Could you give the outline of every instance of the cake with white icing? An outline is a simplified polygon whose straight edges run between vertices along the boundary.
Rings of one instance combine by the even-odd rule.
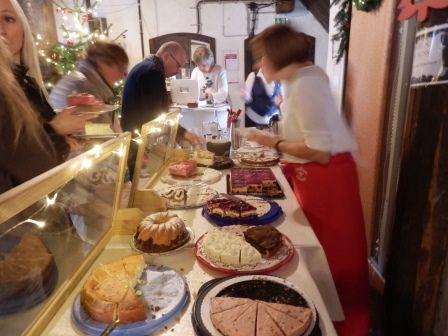
[[[208,232],[202,239],[202,246],[207,257],[226,264],[241,265],[245,265],[257,263],[262,259],[261,254],[241,237],[227,232],[223,232],[215,229]]]
[[[188,240],[189,235],[183,220],[174,213],[166,212],[158,212],[145,217],[140,223],[134,236],[135,244],[136,248],[143,252],[154,253],[168,252],[184,244]]]

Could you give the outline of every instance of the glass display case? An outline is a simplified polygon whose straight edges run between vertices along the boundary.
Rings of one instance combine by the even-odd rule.
[[[39,335],[113,235],[120,204],[128,151],[131,137],[128,132],[114,139],[104,142],[45,173],[13,189],[0,195],[0,335]]]
[[[172,150],[176,144],[176,137],[181,110],[177,108],[172,108],[167,114],[163,114],[158,118],[143,125],[140,136],[137,140],[139,144],[136,160],[135,168],[129,200],[129,208],[136,208],[149,212],[163,210],[163,204],[157,203],[157,197],[150,188],[155,182],[171,159]]]

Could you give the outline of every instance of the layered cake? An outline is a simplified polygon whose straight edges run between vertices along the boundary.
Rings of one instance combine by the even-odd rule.
[[[111,125],[108,123],[100,123],[86,122],[84,126],[84,134],[87,135],[99,135],[110,134],[114,134],[113,130],[111,129]]]
[[[240,236],[215,229],[208,232],[202,240],[202,245],[205,255],[210,258],[225,264],[242,265],[254,264],[262,259],[261,254]]]
[[[183,220],[177,216],[177,214],[166,212],[158,212],[150,215],[144,218],[137,228],[134,238],[136,248],[143,252],[150,253],[160,253],[170,251],[184,244],[188,240],[189,235]]]
[[[130,255],[122,259],[106,264],[100,266],[93,270],[85,282],[80,294],[80,301],[84,311],[93,319],[105,323],[112,323],[118,318],[120,322],[125,324],[145,320],[147,316],[144,301],[135,294],[135,287],[145,268],[145,261],[143,255]]]
[[[105,106],[103,102],[92,95],[87,93],[83,93],[79,94],[74,94],[67,96],[66,100],[67,104],[67,106],[83,106],[83,111],[90,111],[94,112],[97,111],[101,111]]]
[[[224,198],[216,198],[218,199],[213,199],[207,202],[206,206],[206,210],[209,215],[214,215],[220,217],[234,219],[242,219],[253,218],[258,217],[257,208],[247,202],[240,200],[236,200]]]
[[[9,298],[13,298],[17,296],[30,295],[42,289],[48,282],[54,266],[54,259],[52,254],[38,236],[30,233],[25,233],[21,238],[18,244],[7,252],[0,255],[0,302]],[[1,239],[9,239],[8,235]],[[7,242],[1,242],[2,245]]]
[[[275,255],[280,249],[283,245],[283,241],[281,233],[277,229],[270,225],[258,225],[250,228],[244,232],[244,236],[245,240],[261,253],[265,257],[270,257]]]
[[[172,162],[169,166],[169,173],[176,176],[187,177],[191,176],[196,169],[197,167],[197,162],[194,160],[182,160],[184,161],[180,161],[173,163]]]
[[[279,158],[271,155],[267,155],[262,152],[260,153],[246,153],[242,154],[239,158],[240,162],[244,164],[261,166],[266,165],[274,165],[278,163],[279,162]]]
[[[204,166],[209,166],[213,164],[215,156],[215,153],[205,150],[196,150],[193,155],[193,159],[197,162],[197,164]]]
[[[210,317],[213,324],[219,331],[225,335],[230,336],[242,335],[247,336],[271,336],[275,335],[290,336],[301,336],[306,332],[311,323],[312,317],[312,309],[277,303],[272,303],[244,298],[228,297],[212,297],[210,300]]]
[[[273,196],[284,195],[276,179],[274,174],[270,168],[241,168],[231,168],[229,192],[235,194],[256,194]]]

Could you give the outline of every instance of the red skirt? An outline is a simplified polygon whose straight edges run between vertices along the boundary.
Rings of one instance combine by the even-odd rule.
[[[340,322],[334,322],[339,336],[361,336],[368,335],[369,328],[368,259],[366,238],[363,214],[359,191],[359,186],[355,162],[349,153],[334,155],[326,166],[313,162],[302,164],[286,163],[283,172],[291,186],[304,212],[320,242],[325,252],[344,312],[346,319]]]

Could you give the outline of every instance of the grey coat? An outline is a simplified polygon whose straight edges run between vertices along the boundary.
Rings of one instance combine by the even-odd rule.
[[[67,107],[66,100],[67,96],[77,93],[88,93],[93,95],[107,104],[114,98],[115,94],[112,88],[109,86],[93,64],[87,61],[82,61],[79,65],[76,71],[63,78],[56,84],[55,88],[51,91],[49,99],[52,106],[56,109]],[[98,118],[90,120],[93,122],[100,123],[109,123],[115,133],[121,133],[122,131],[119,120],[114,111],[101,114]]]

